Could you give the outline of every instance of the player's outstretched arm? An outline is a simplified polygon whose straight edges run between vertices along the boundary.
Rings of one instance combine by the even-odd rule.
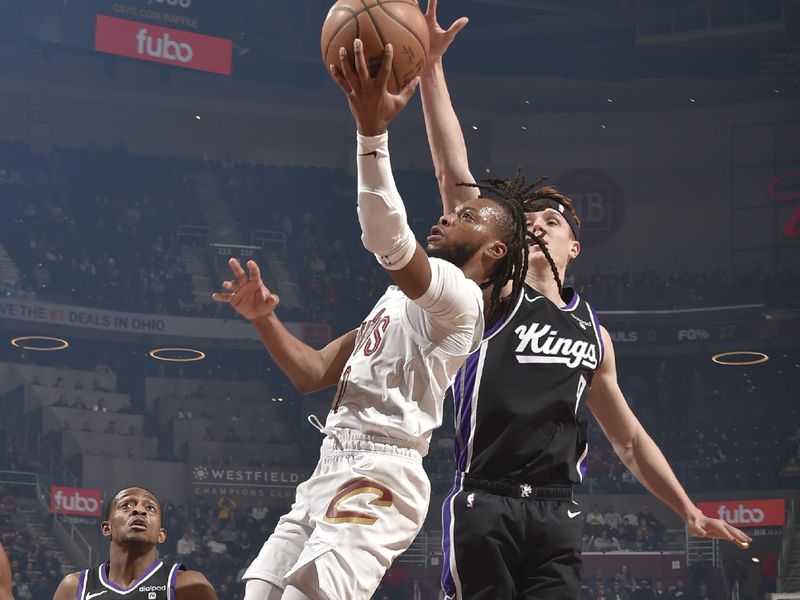
[[[197,571],[179,571],[176,577],[175,586],[175,594],[176,600],[217,600],[218,597],[212,585],[203,574]]]
[[[387,84],[393,60],[392,45],[386,45],[381,66],[374,79],[370,77],[365,60],[361,40],[354,41],[355,69],[349,65],[346,49],[342,48],[338,67],[331,66],[331,75],[345,94],[357,127],[358,199],[358,215],[362,230],[362,241],[366,249],[373,252],[401,290],[412,300],[422,297],[430,287],[431,271],[428,257],[416,240],[408,224],[405,207],[394,182],[388,151],[388,125],[405,106],[413,95],[419,80],[417,77],[397,94],[388,93]]]
[[[338,382],[343,368],[354,347],[355,331],[351,331],[318,350],[307,345],[289,332],[274,313],[280,298],[270,291],[263,282],[259,268],[255,261],[247,261],[247,273],[235,258],[228,261],[235,279],[223,282],[224,293],[216,293],[212,295],[215,300],[230,304],[236,311],[255,325],[263,344],[275,362],[288,377],[300,392],[309,393],[334,385]]]
[[[469,167],[467,147],[460,123],[452,104],[444,73],[442,57],[459,32],[468,24],[468,18],[462,17],[453,22],[448,29],[442,28],[437,19],[437,0],[428,0],[425,16],[430,38],[430,48],[426,64],[421,74],[420,90],[427,135],[444,212],[448,215],[457,206],[478,196],[480,192],[475,188],[456,185],[461,182],[475,182]]]
[[[0,543],[0,600],[14,600],[11,592],[12,588],[12,574],[8,558],[2,545]]]
[[[68,575],[63,578],[56,591],[53,597],[53,600],[73,600],[77,597],[80,578],[80,573],[76,572]]]
[[[593,379],[588,405],[622,462],[647,489],[666,504],[685,521],[690,535],[728,540],[741,548],[747,548],[752,540],[742,531],[721,520],[707,517],[694,505],[677,479],[663,454],[630,409],[618,384],[612,340],[605,328],[600,328],[605,349],[605,357]]]

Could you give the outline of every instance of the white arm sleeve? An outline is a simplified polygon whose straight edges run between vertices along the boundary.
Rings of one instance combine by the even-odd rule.
[[[437,258],[430,258],[431,274],[431,283],[425,294],[413,301],[409,301],[407,312],[408,324],[421,339],[431,342],[453,355],[469,354],[477,348],[483,336],[484,325],[483,308],[483,293],[477,284],[465,276],[461,270],[451,263]]]
[[[388,150],[388,131],[380,135],[368,137],[357,134],[358,196],[358,215],[362,231],[362,242],[365,248],[374,253],[380,264],[387,270],[400,270],[409,263],[415,252],[417,243],[413,233],[408,225],[405,207],[394,182]]]

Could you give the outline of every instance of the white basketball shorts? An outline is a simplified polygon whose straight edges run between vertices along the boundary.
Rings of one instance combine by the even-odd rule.
[[[395,445],[396,440],[366,436],[347,430],[337,430],[323,441],[319,462],[311,477],[297,487],[295,501],[289,513],[281,517],[276,528],[244,575],[244,579],[262,579],[283,588],[291,584],[309,594],[308,585],[297,585],[298,577],[316,582],[315,598],[322,600],[368,600],[395,558],[408,548],[422,527],[430,500],[430,484],[418,450]]]

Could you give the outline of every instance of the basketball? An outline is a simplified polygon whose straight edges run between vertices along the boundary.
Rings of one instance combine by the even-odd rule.
[[[339,48],[347,48],[349,63],[354,66],[353,42],[357,38],[362,39],[365,58],[370,74],[373,78],[380,67],[385,44],[392,44],[394,50],[393,67],[386,86],[391,93],[397,93],[423,69],[429,48],[429,35],[424,15],[413,0],[339,0],[331,8],[322,27],[321,38],[321,50],[326,70],[332,64],[339,67]]]

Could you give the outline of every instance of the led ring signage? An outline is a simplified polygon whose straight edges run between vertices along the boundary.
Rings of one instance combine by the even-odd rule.
[[[157,360],[160,360],[168,362],[193,362],[202,360],[206,358],[206,354],[200,350],[188,348],[157,348],[148,352],[149,356]],[[176,354],[175,356],[169,356],[170,352]],[[179,356],[182,354],[189,354],[189,356]]]
[[[719,353],[712,356],[712,361],[718,364],[728,366],[748,366],[760,364],[767,362],[770,358],[767,354],[755,351],[733,351],[729,352]],[[743,360],[735,360],[731,357],[743,357]]]
[[[63,338],[44,336],[37,336],[25,336],[14,338],[9,342],[14,346],[25,350],[38,351],[58,351],[63,350],[69,347],[69,342]],[[30,345],[31,341],[50,342],[54,344],[50,346],[46,346]]]

